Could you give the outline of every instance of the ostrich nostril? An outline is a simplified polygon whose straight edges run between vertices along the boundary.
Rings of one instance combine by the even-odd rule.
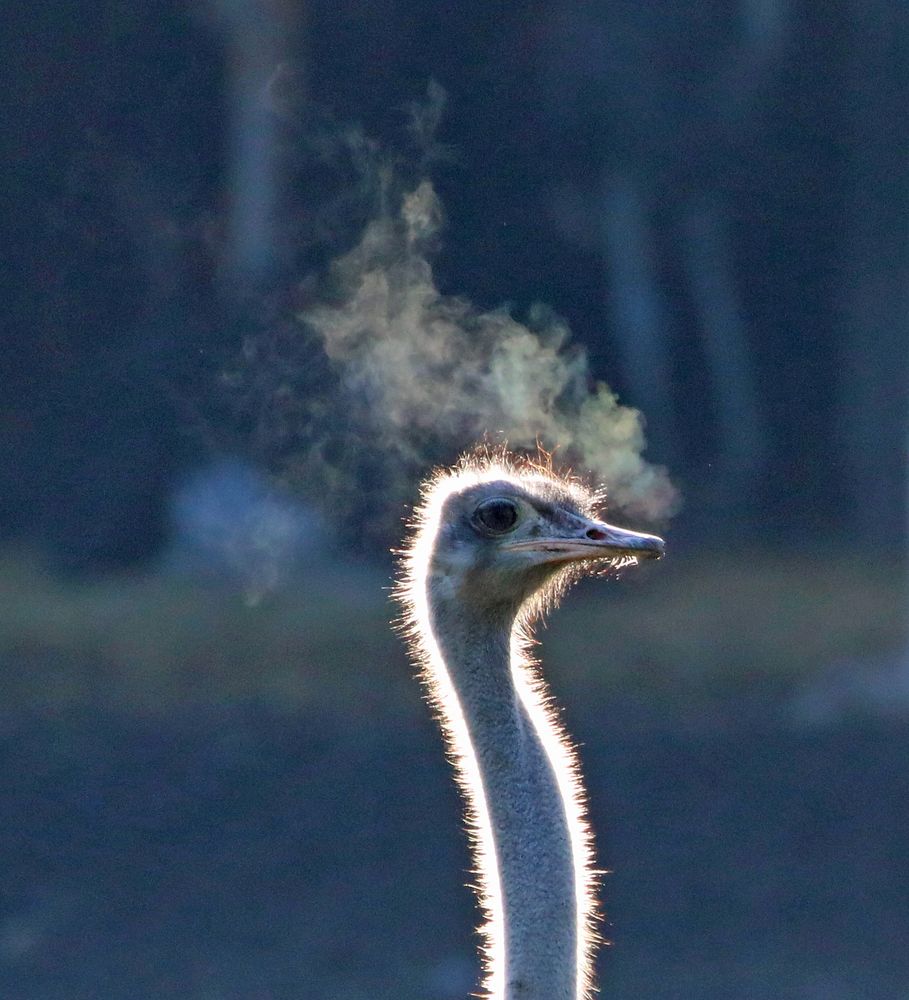
[[[591,528],[587,530],[586,535],[589,538],[593,540],[603,540],[606,538],[606,534],[598,528]]]

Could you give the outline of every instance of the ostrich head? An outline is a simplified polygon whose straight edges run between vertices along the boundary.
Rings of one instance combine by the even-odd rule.
[[[598,497],[574,481],[556,477],[551,471],[535,465],[517,466],[496,461],[467,464],[432,481],[417,518],[415,543],[411,551],[411,580],[421,568],[433,589],[490,614],[531,616],[549,604],[577,577],[636,563],[639,559],[660,558],[665,543],[657,536],[618,528],[595,517]]]

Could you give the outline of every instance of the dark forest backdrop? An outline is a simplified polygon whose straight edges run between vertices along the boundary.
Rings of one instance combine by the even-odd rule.
[[[593,371],[647,416],[650,459],[668,466],[687,500],[677,529],[694,535],[891,549],[904,535],[907,391],[907,11],[892,2],[831,5],[770,0],[695,5],[633,4],[191,3],[25,5],[9,13],[3,30],[5,337],[2,407],[4,532],[49,541],[65,563],[94,566],[146,558],[161,544],[166,500],[179,474],[203,456],[197,423],[213,402],[218,375],[245,336],[293,317],[295,287],[356,240],[364,209],[344,194],[352,180],[315,161],[307,141],[324,120],[361,123],[366,135],[433,176],[448,214],[436,271],[443,291],[465,295],[484,307],[545,302],[566,318],[591,355]],[[426,165],[405,146],[408,105],[423,98],[432,80],[448,93],[437,139],[448,152]]]

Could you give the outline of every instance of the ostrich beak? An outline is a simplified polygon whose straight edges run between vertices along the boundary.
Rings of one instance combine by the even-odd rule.
[[[662,538],[654,535],[633,531],[591,519],[579,517],[577,530],[565,535],[533,538],[509,544],[507,548],[512,551],[529,551],[539,553],[545,562],[563,562],[630,557],[637,559],[658,559],[663,555],[665,544]]]

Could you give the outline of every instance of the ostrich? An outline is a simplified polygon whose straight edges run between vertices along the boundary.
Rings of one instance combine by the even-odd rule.
[[[573,748],[557,719],[544,683],[528,655],[532,621],[582,575],[661,556],[664,542],[658,537],[617,528],[593,517],[598,498],[574,481],[555,477],[549,468],[501,455],[466,460],[426,482],[403,556],[397,596],[404,610],[403,625],[430,699],[439,717],[467,806],[472,849],[479,882],[476,891],[487,922],[483,928],[484,986],[490,1000],[580,1000],[590,995],[596,931],[591,836],[584,817],[584,796]]]

